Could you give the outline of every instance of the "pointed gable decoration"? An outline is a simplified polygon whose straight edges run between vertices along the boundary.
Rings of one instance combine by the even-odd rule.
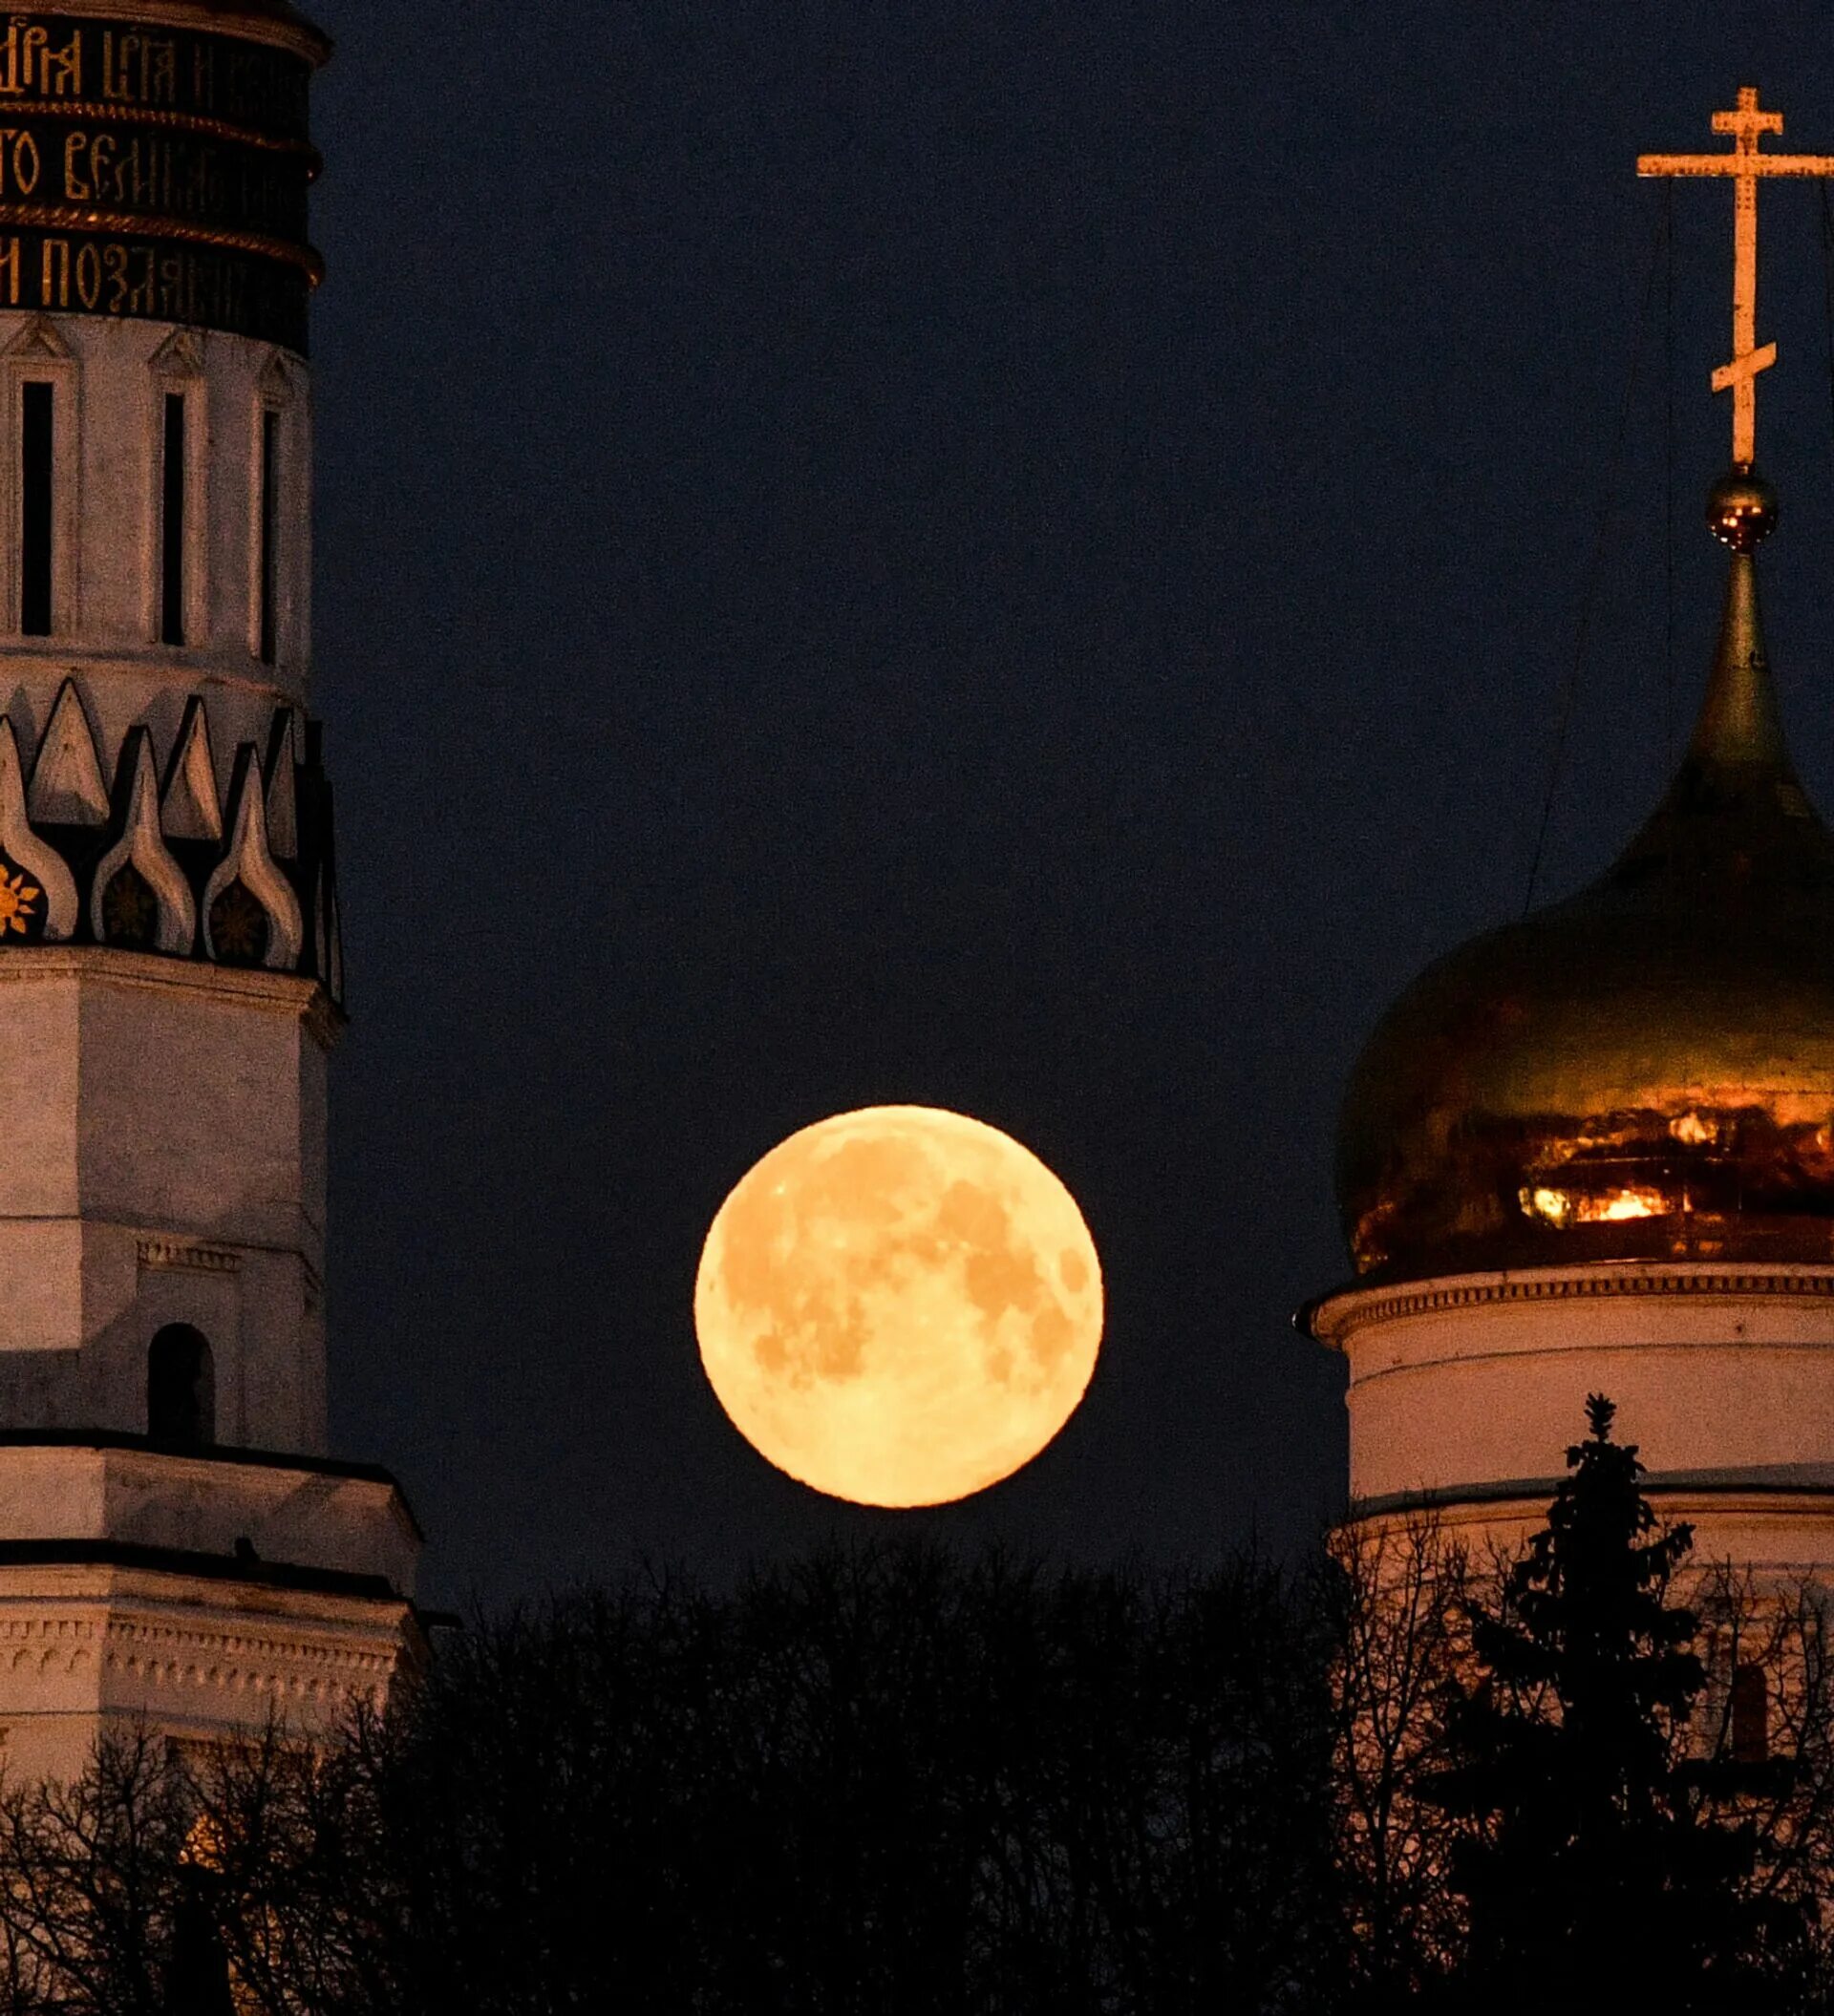
[[[196,911],[189,884],[160,834],[159,793],[150,738],[144,727],[135,727],[124,743],[117,789],[126,801],[120,837],[96,866],[92,889],[91,923],[96,938],[105,943],[172,954],[189,954],[196,939]]]
[[[278,407],[284,407],[291,403],[295,393],[295,382],[291,368],[283,352],[277,349],[271,351],[258,377],[258,393],[266,403]]]
[[[300,758],[297,711],[289,708],[276,710],[269,735],[267,753],[263,769],[268,844],[276,859],[296,862],[299,857],[299,835],[297,769]]]
[[[258,965],[282,971],[297,966],[303,944],[303,920],[294,889],[270,854],[260,764],[254,743],[240,746],[231,788],[232,830],[227,855],[213,873],[204,892],[205,945],[211,957],[228,964]],[[265,914],[265,927],[257,925],[252,905]]]
[[[205,708],[202,698],[194,695],[187,703],[181,730],[169,764],[161,796],[163,832],[176,838],[222,841],[224,827]]]
[[[30,817],[38,822],[96,826],[105,825],[109,816],[109,797],[83,704],[73,680],[65,679],[34,760],[29,794]]]
[[[7,925],[26,937],[25,920],[32,906],[28,891],[33,893],[42,910],[44,939],[56,942],[67,941],[74,935],[79,914],[78,895],[72,873],[57,851],[32,832],[29,819],[24,773],[11,719],[0,715],[0,852],[17,872],[7,880],[13,908],[9,911]],[[24,913],[19,923],[12,922],[23,902]]]
[[[169,385],[181,386],[202,376],[203,370],[203,340],[199,332],[191,329],[180,328],[155,352],[149,367],[157,379]]]
[[[52,321],[44,315],[34,315],[28,320],[6,348],[4,354],[9,361],[22,363],[69,362],[74,353]]]

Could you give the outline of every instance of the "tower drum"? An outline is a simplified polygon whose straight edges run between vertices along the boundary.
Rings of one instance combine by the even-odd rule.
[[[213,1738],[280,1714],[308,1726],[381,1688],[418,1643],[411,1594],[419,1536],[392,1478],[327,1454],[324,1315],[327,1061],[344,1020],[332,810],[318,725],[309,717],[311,437],[309,307],[321,268],[309,238],[309,90],[330,44],[284,0],[68,0],[56,10],[13,10],[0,32],[0,1081],[8,1084],[9,1153],[0,1159],[0,1731],[27,1770],[70,1768],[111,1718],[149,1714],[179,1737]]]

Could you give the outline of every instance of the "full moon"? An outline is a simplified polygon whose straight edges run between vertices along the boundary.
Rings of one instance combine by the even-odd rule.
[[[768,1461],[817,1491],[858,1503],[893,1508],[939,1504],[972,1495],[1014,1474],[1051,1442],[1077,1408],[1091,1379],[1102,1333],[1102,1283],[1094,1241],[1069,1191],[1036,1157],[993,1127],[944,1110],[890,1105],[828,1118],[793,1135],[755,1165],[727,1198],[709,1230],[695,1286],[694,1316],[703,1366],[722,1407],[741,1433]]]

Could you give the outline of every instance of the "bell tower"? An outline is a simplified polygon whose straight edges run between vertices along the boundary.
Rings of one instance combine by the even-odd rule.
[[[311,449],[309,305],[321,266],[308,236],[310,83],[330,45],[286,0],[65,0],[56,9],[15,8],[0,33],[0,1062],[9,1140],[0,1163],[0,1730],[18,1769],[68,1769],[110,1718],[146,1714],[179,1737],[205,1739],[282,1714],[306,1726],[381,1687],[418,1643],[411,1594],[419,1536],[393,1478],[326,1453],[324,1274],[327,1061],[344,1023],[331,795],[309,706]]]

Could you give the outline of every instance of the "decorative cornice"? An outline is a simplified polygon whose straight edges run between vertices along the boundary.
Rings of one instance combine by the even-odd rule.
[[[149,1574],[333,1596],[367,1603],[406,1604],[407,1601],[384,1576],[291,1563],[98,1539],[0,1540],[0,1570],[20,1567],[100,1567],[141,1571]]]
[[[313,979],[259,968],[228,967],[113,946],[39,944],[9,946],[0,951],[0,985],[65,976],[105,979],[116,984],[229,997],[307,1017],[324,991]]]
[[[1435,1487],[1383,1494],[1350,1501],[1343,1524],[1422,1512],[1440,1513],[1456,1509],[1521,1505],[1543,1517],[1564,1479],[1551,1475]],[[1772,1506],[1784,1500],[1814,1504],[1834,1517],[1834,1481],[1821,1482],[1800,1477],[1707,1473],[1647,1475],[1639,1480],[1638,1489],[1649,1498],[1697,1499],[1724,1504],[1745,1498]]]
[[[225,1628],[188,1621],[173,1622],[111,1607],[100,1614],[10,1615],[0,1620],[0,1690],[25,1677],[76,1674],[101,1666],[150,1687],[186,1687],[221,1692],[250,1692],[325,1702],[387,1687],[401,1666],[403,1647],[397,1619],[378,1631],[368,1625],[354,1644],[348,1623],[334,1626],[335,1633]]]
[[[376,1484],[388,1488],[409,1532],[417,1542],[425,1538],[396,1477],[385,1466],[301,1453],[265,1450],[218,1443],[203,1449],[176,1451],[146,1434],[109,1430],[0,1429],[0,1455],[11,1450],[76,1450],[133,1453],[153,1458],[162,1466],[181,1466],[207,1472],[210,1467],[221,1465],[276,1470],[309,1475]]]
[[[315,288],[325,278],[325,263],[317,249],[267,234],[201,224],[150,212],[111,211],[81,204],[0,202],[0,224],[26,229],[69,232],[94,231],[163,240],[245,253],[292,266]]]
[[[1744,1266],[1601,1263],[1587,1267],[1447,1277],[1392,1288],[1343,1288],[1303,1307],[1294,1323],[1320,1342],[1340,1349],[1350,1333],[1397,1320],[1459,1309],[1564,1300],[1632,1297],[1717,1297],[1725,1299],[1826,1299],[1834,1296],[1834,1265]]]
[[[142,1237],[137,1241],[139,1263],[144,1267],[229,1274],[238,1272],[242,1263],[240,1255],[232,1251],[157,1237]]]
[[[148,125],[163,131],[193,133],[236,146],[306,157],[315,177],[323,169],[322,158],[309,140],[271,134],[212,117],[111,100],[76,100],[40,97],[31,101],[28,108],[32,117]],[[60,4],[59,12],[74,11]],[[123,11],[111,7],[111,13]]]

